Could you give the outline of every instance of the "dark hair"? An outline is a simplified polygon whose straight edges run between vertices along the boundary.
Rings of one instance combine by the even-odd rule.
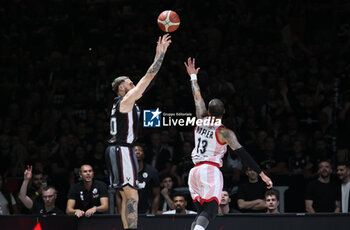
[[[272,190],[268,190],[266,191],[264,197],[265,195],[265,200],[267,196],[272,196],[272,195],[276,196],[276,198],[279,202],[279,192],[277,190],[271,189]]]
[[[224,103],[219,99],[213,99],[209,102],[208,109],[208,110],[211,116],[220,117],[222,117],[224,113],[225,109],[224,107]]]
[[[119,90],[119,85],[123,83],[123,81],[124,83],[126,79],[129,79],[129,77],[125,76],[121,76],[116,78],[115,78],[111,84],[112,88],[113,91],[118,94]]]
[[[55,194],[57,194],[58,193],[55,187],[51,186],[46,186],[41,190],[46,191],[50,190],[48,189],[53,189]]]
[[[161,182],[166,178],[170,177],[174,183],[174,179],[172,175],[168,173],[164,173],[166,174],[161,174],[160,177]]]
[[[91,167],[93,172],[94,172],[94,170],[93,166],[89,163],[84,162],[84,163],[81,164],[79,171],[79,173],[82,173],[81,168],[82,166],[86,165]]]
[[[318,163],[318,169],[320,167],[320,163],[324,162],[328,162],[331,166],[332,168],[332,161],[330,159],[326,158],[324,158],[320,159],[320,161]]]
[[[32,174],[33,175],[39,175],[44,173],[42,171],[37,169],[33,169]]]
[[[145,151],[146,146],[142,143],[138,142],[138,143],[133,144],[133,148],[134,147],[138,146],[142,148],[143,151]]]
[[[185,201],[187,201],[186,197],[183,193],[179,192],[174,192],[171,197],[172,201],[175,197],[179,196],[183,197]]]
[[[336,165],[339,166],[344,166],[349,169],[350,169],[350,162],[346,161],[342,161],[344,162],[340,162]]]

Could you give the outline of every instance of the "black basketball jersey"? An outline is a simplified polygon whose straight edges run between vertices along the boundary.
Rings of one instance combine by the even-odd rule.
[[[140,111],[135,102],[132,111],[125,113],[121,113],[119,109],[120,109],[120,104],[123,98],[124,97],[115,97],[111,113],[110,124],[110,132],[112,141],[118,143],[125,143],[132,144],[137,138],[138,128],[140,116]]]

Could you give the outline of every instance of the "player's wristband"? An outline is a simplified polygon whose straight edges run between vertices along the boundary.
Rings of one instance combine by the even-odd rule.
[[[97,206],[94,206],[97,213],[98,209]]]
[[[191,80],[190,78],[191,81],[196,80],[197,80],[197,75],[195,74],[191,74],[190,76]]]

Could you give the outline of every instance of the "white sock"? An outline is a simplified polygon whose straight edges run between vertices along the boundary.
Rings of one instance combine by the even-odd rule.
[[[194,228],[194,230],[205,230],[205,228],[204,227],[200,225],[196,225]]]

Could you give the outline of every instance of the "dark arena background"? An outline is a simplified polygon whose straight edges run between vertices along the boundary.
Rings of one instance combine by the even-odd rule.
[[[209,224],[208,229],[298,229],[350,229],[350,215],[343,209],[350,204],[345,199],[343,187],[350,181],[350,173],[347,182],[338,167],[344,164],[349,168],[350,152],[350,2],[346,0],[194,0],[153,1],[109,0],[7,0],[0,3],[0,179],[0,229],[123,229],[115,191],[108,189],[109,207],[105,214],[95,214],[90,218],[65,215],[68,192],[72,185],[79,182],[79,171],[82,164],[93,165],[95,179],[108,183],[104,154],[110,137],[110,112],[115,95],[110,84],[117,76],[128,75],[135,84],[142,78],[153,61],[158,37],[164,34],[157,25],[158,15],[165,10],[173,10],[180,16],[181,26],[170,35],[172,40],[153,86],[137,103],[141,111],[159,109],[168,120],[170,114],[180,113],[182,119],[196,114],[190,82],[184,63],[188,57],[196,57],[196,66],[200,68],[198,80],[204,100],[207,104],[212,98],[220,98],[225,104],[224,125],[235,132],[240,142],[274,183],[274,187],[279,193],[279,214],[266,214],[266,209],[254,210],[240,206],[237,201],[256,192],[250,190],[243,192],[242,187],[250,183],[244,164],[229,147],[223,160],[224,189],[229,192],[231,213],[219,216]],[[144,199],[150,206],[155,196],[152,192],[153,187],[160,198],[158,211],[154,214],[139,213],[139,229],[189,229],[195,215],[162,215],[164,186],[162,180],[168,176],[173,180],[169,194],[182,193],[187,201],[186,209],[195,211],[189,192],[187,183],[189,170],[193,167],[191,152],[194,147],[193,126],[169,125],[153,128],[144,126],[141,117],[137,143],[142,143],[145,155],[144,162],[155,167],[157,178]],[[27,165],[33,166],[33,174],[41,172],[40,185],[54,186],[57,191],[56,208],[63,211],[62,215],[50,216],[26,208],[19,196]],[[320,178],[327,178],[329,187],[311,191],[310,185]],[[36,183],[33,178],[28,187],[28,197],[41,199],[41,193],[31,189]],[[305,200],[321,200],[315,214],[305,204]],[[331,162],[328,172],[319,171],[319,162]],[[265,196],[256,199],[263,201]]]

